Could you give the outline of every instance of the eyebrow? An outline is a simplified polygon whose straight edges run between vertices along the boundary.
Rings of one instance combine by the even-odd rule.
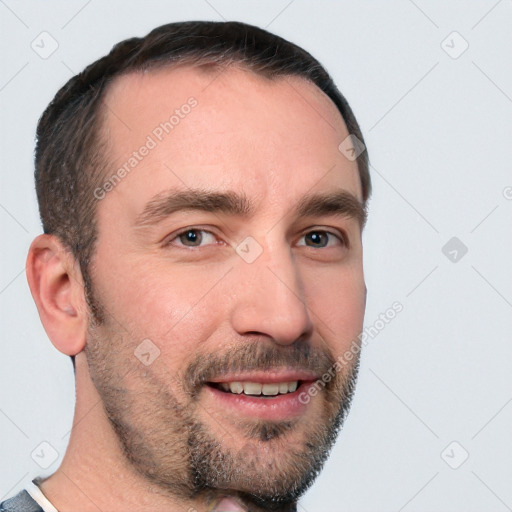
[[[301,199],[294,211],[298,217],[311,217],[329,215],[336,215],[344,217],[355,218],[363,229],[366,222],[367,216],[367,211],[366,206],[361,203],[357,197],[346,191],[340,190],[325,194],[308,194]]]
[[[223,192],[216,192],[199,189],[189,189],[184,191],[168,192],[161,193],[151,199],[137,218],[135,225],[141,227],[157,223],[169,216],[178,211],[191,210],[195,210],[216,213],[222,213],[234,216],[248,217],[252,213],[253,208],[247,197],[243,194],[239,194],[231,191]]]
[[[194,210],[215,213],[221,213],[233,216],[248,218],[254,214],[254,206],[245,194],[232,191],[218,192],[200,189],[190,189],[182,191],[167,191],[154,196],[146,205],[143,210],[138,216],[135,223],[135,227],[144,227],[158,223],[176,212]],[[334,215],[352,218],[358,221],[362,229],[366,221],[367,212],[365,207],[355,195],[343,190],[339,190],[324,194],[308,194],[302,197],[292,211],[299,217],[317,217],[327,215]]]

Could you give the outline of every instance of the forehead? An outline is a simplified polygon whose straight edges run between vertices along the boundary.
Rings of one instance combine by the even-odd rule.
[[[361,199],[361,187],[356,162],[349,161],[338,150],[339,144],[349,135],[345,123],[333,102],[316,86],[305,79],[289,76],[269,79],[237,67],[206,69],[189,66],[181,66],[127,74],[117,79],[110,87],[105,98],[105,126],[109,144],[110,176],[124,166],[123,179],[108,196],[109,201],[122,201],[127,208],[140,211],[148,199],[168,188],[200,187],[219,190],[236,189],[275,201],[290,199],[315,186],[327,190],[333,186],[341,187]]]

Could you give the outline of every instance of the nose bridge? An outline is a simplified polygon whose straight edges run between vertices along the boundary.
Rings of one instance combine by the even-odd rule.
[[[241,334],[248,333],[259,333],[270,337],[279,344],[291,344],[312,331],[312,321],[307,307],[304,286],[301,274],[289,245],[278,235],[277,230],[273,233],[268,233],[258,241],[250,237],[246,238],[247,246],[242,242],[236,250],[240,258],[237,262],[235,275],[239,281],[239,287],[233,307],[232,316],[233,327]]]

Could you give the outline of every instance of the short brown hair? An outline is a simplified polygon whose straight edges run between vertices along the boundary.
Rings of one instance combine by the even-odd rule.
[[[302,48],[260,28],[238,22],[218,22],[197,21],[166,24],[153,30],[143,38],[131,38],[116,44],[109,54],[91,64],[71,79],[60,89],[39,120],[37,131],[37,143],[35,155],[35,180],[41,219],[45,233],[56,235],[78,260],[85,284],[86,298],[94,316],[100,319],[101,313],[93,301],[89,267],[97,234],[95,216],[97,200],[93,192],[102,181],[108,162],[102,130],[103,101],[107,87],[115,78],[127,73],[176,64],[240,64],[257,73],[269,78],[284,76],[298,76],[313,82],[334,102],[346,124],[349,132],[363,142],[361,131],[349,105],[321,64]],[[366,150],[365,150],[357,159],[364,204],[372,191]]]

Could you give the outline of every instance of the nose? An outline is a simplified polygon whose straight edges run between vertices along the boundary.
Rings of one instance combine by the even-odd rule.
[[[236,288],[231,295],[235,300],[232,310],[231,322],[233,327],[240,335],[255,334],[267,336],[279,345],[289,345],[300,339],[310,337],[313,329],[312,317],[307,305],[303,281],[293,255],[288,245],[284,244],[276,245],[267,244],[258,258],[250,264],[241,258],[237,261],[235,275],[237,281]]]

